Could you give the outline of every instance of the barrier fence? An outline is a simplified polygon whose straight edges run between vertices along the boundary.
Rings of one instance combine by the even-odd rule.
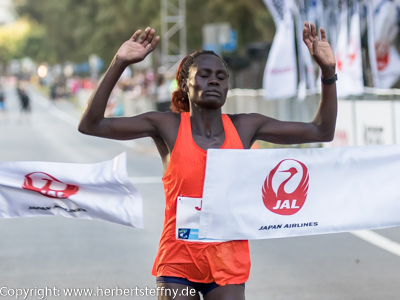
[[[365,87],[365,93],[361,96],[353,96],[348,99],[338,100],[338,114],[334,141],[323,145],[328,147],[395,144],[400,143],[400,89],[378,89]],[[233,89],[228,92],[226,103],[223,108],[223,113],[233,114],[238,113],[260,113],[280,120],[308,122],[312,120],[319,106],[320,94],[309,94],[301,101],[296,98],[279,99],[265,101],[264,96],[264,90],[241,89]],[[115,103],[123,107],[123,116],[129,116],[135,115],[156,109],[155,99],[144,96],[134,97],[127,93],[116,96]],[[83,101],[84,104],[89,93],[85,93]]]
[[[329,143],[325,143],[324,146],[329,147],[348,146],[379,145],[396,144],[400,143],[400,89],[378,89],[365,87],[365,93],[361,96],[353,96],[348,99],[338,100],[338,115],[334,140]],[[308,122],[312,120],[318,108],[320,98],[319,94],[308,95],[304,100],[300,101],[296,98],[281,99],[268,101],[264,101],[264,90],[252,90],[234,89],[229,92],[226,104],[223,108],[223,113],[236,113],[241,112],[246,113],[257,112],[280,120]]]

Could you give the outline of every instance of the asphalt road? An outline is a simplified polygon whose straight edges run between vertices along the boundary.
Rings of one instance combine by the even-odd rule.
[[[150,140],[123,143],[81,135],[76,129],[78,113],[70,104],[62,101],[52,104],[42,96],[31,91],[32,111],[30,118],[21,115],[15,90],[9,87],[5,89],[9,116],[0,115],[0,161],[46,161],[90,163],[108,160],[122,152],[128,152],[128,173],[143,196],[145,229],[139,230],[107,222],[71,219],[59,217],[0,219],[0,299],[16,299],[15,294],[18,288],[31,289],[29,299],[41,299],[41,289],[47,288],[47,299],[86,299],[99,297],[79,296],[67,296],[63,294],[67,288],[90,288],[97,292],[101,289],[105,299],[106,289],[137,289],[155,288],[155,279],[150,273],[156,253],[163,222],[164,199],[161,181],[161,161],[157,156]],[[349,233],[282,239],[251,241],[252,272],[246,286],[246,299],[306,300],[367,299],[396,300],[400,298],[400,257],[367,242]],[[376,231],[383,236],[400,243],[400,228]],[[127,297],[107,296],[113,299],[126,299]],[[146,298],[139,295],[133,298]]]

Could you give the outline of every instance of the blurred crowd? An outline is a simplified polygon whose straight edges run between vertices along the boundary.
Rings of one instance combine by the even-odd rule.
[[[177,88],[176,80],[174,74],[170,72],[163,73],[155,71],[151,68],[146,70],[134,70],[127,68],[121,76],[109,99],[106,111],[106,116],[127,116],[132,115],[150,110],[156,110],[164,112],[170,110],[171,95]],[[62,76],[54,78],[49,82],[38,81],[42,85],[48,85],[48,95],[51,100],[68,99],[79,98],[82,93],[81,107],[87,99],[87,95],[93,91],[98,84],[98,80],[88,77],[83,78],[75,76],[68,78]]]
[[[177,89],[176,79],[174,78],[174,74],[167,72],[164,74],[159,72],[155,72],[151,69],[143,71],[136,71],[132,72],[130,68],[127,68],[120,78],[110,97],[107,108],[106,113],[107,116],[127,116],[151,110],[157,110],[163,112],[170,110],[171,98],[172,92]]]

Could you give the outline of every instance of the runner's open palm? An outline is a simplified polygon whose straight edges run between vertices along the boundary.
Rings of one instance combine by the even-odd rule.
[[[140,62],[151,52],[155,49],[157,45],[160,38],[159,36],[155,37],[155,30],[148,27],[145,31],[143,35],[139,38],[141,31],[140,29],[136,31],[130,39],[123,43],[116,54],[116,57],[123,60],[127,65],[134,63]]]
[[[334,54],[332,49],[326,38],[325,31],[322,27],[321,29],[320,27],[321,39],[318,37],[315,26],[313,23],[310,24],[306,21],[304,25],[303,32],[303,40],[310,52],[313,58],[320,67],[322,72],[330,76],[335,74],[335,67],[336,63]]]

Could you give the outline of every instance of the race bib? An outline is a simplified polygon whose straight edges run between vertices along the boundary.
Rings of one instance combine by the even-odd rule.
[[[176,239],[179,240],[201,242],[223,242],[227,240],[203,239],[198,238],[200,218],[202,204],[202,198],[197,198],[183,197],[181,196],[177,198],[177,205],[176,228]]]

